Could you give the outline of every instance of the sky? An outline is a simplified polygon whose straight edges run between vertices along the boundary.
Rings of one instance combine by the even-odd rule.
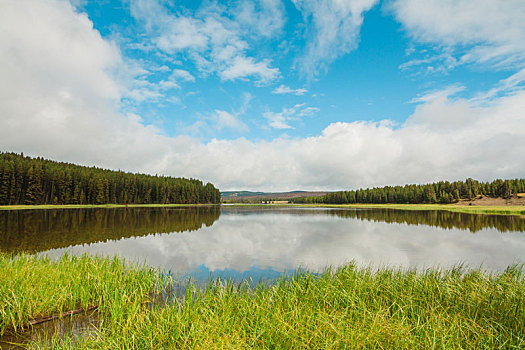
[[[224,190],[286,191],[291,190],[334,190],[473,178],[485,181],[525,176],[525,4],[524,0],[319,0],[201,1],[147,0],[0,0],[0,150],[117,170],[202,179]]]

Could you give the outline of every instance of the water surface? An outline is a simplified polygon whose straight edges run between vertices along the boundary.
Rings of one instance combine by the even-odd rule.
[[[269,208],[215,206],[210,207],[83,209],[0,211],[0,251],[25,251],[57,257],[65,253],[80,254],[118,255],[132,261],[144,263],[182,277],[188,276],[200,281],[217,276],[236,279],[273,279],[285,272],[292,272],[299,267],[315,272],[321,272],[328,266],[337,267],[353,260],[362,266],[427,267],[449,267],[460,263],[470,267],[481,267],[487,270],[500,271],[512,264],[525,261],[525,220],[521,217],[455,213],[443,211],[407,211],[383,209]]]

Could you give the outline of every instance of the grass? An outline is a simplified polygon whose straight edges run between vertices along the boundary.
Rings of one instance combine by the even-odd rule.
[[[296,348],[397,348],[401,349],[428,348],[523,348],[525,344],[525,278],[521,267],[514,266],[499,274],[487,274],[478,270],[455,269],[426,271],[360,268],[352,264],[318,275],[303,273],[279,281],[272,286],[261,285],[255,288],[216,281],[203,290],[187,287],[185,297],[163,307],[152,307],[149,303],[151,290],[162,281],[160,273],[144,267],[130,266],[116,259],[83,256],[79,258],[65,256],[57,261],[25,255],[9,256],[1,255],[0,279],[8,282],[0,285],[0,332],[27,324],[30,318],[96,303],[100,306],[101,322],[97,335],[76,343],[70,338],[51,339],[52,348],[122,349],[195,348],[262,348],[273,349]],[[35,342],[29,347],[40,347]]]
[[[46,204],[44,205],[1,205],[0,210],[16,210],[39,209],[72,209],[95,208],[109,208],[142,207],[146,208],[167,207],[187,207],[204,206],[208,206],[219,205],[217,204],[102,204],[98,205],[90,204],[72,204],[52,205]]]
[[[101,258],[87,256],[77,257],[65,255],[59,260],[53,261],[45,257],[38,257],[24,254],[12,256],[0,252],[0,312],[0,335],[12,330],[16,331],[28,325],[30,320],[41,317],[95,305],[99,305],[102,311],[110,315],[125,303],[130,302],[142,301],[156,281],[157,275],[152,269],[128,266],[117,259]]]

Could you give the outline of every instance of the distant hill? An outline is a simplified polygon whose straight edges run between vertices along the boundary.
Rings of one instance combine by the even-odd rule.
[[[240,191],[223,191],[225,192],[221,192],[221,196],[223,199],[231,197],[248,197],[262,195],[266,195],[270,193],[262,192]]]
[[[224,200],[237,200],[235,199],[244,200],[267,199],[277,199],[284,200],[293,198],[304,197],[312,197],[323,196],[330,192],[322,191],[301,191],[279,192],[263,192],[241,191],[226,191],[221,193],[221,198]]]

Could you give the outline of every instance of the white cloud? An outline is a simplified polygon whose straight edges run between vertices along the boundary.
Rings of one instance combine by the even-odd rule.
[[[172,71],[171,78],[172,76],[175,80],[178,79],[183,80],[181,81],[195,82],[195,77],[188,72],[188,71],[180,69],[175,69]]]
[[[521,0],[496,1],[492,0],[431,0],[427,1],[411,0],[395,0],[392,4],[392,8],[396,16],[413,38],[419,42],[437,44],[446,48],[453,48],[460,57],[458,63],[486,63],[503,67],[509,67],[522,66],[525,60],[525,13],[525,2]]]
[[[516,88],[524,78],[520,75],[502,82],[495,87],[508,86],[507,93],[493,95],[483,103],[473,99],[452,98],[446,93],[434,93],[432,98],[420,99],[415,111],[405,124],[396,126],[387,121],[375,122],[332,123],[320,135],[304,138],[279,138],[269,141],[250,141],[244,138],[232,140],[213,140],[205,144],[189,137],[168,137],[152,126],[145,126],[139,116],[118,113],[119,102],[127,88],[113,73],[123,61],[116,47],[102,38],[85,15],[77,13],[68,3],[57,1],[0,1],[0,134],[0,149],[60,160],[124,170],[199,178],[212,182],[224,190],[241,188],[267,190],[310,189],[334,189],[459,179],[471,177],[483,180],[522,177],[525,172],[525,163],[519,161],[525,153],[525,90]],[[313,113],[306,105],[293,106],[295,119],[301,113]],[[226,126],[232,120],[222,111],[218,119]],[[284,124],[290,123],[287,112],[283,109]]]
[[[195,77],[185,70],[179,69],[173,69],[171,74],[167,78],[154,83],[148,80],[148,73],[128,81],[129,88],[124,92],[123,97],[130,99],[135,103],[141,103],[145,101],[155,102],[164,101],[179,102],[178,98],[174,96],[167,97],[166,92],[173,89],[181,89],[179,82],[195,82]],[[167,66],[163,66],[156,70],[164,72],[171,70]],[[128,76],[133,76],[132,74],[128,73]]]
[[[512,94],[519,91],[524,89],[525,77],[525,68],[521,69],[521,70],[507,78],[499,82],[497,85],[486,92],[482,92],[473,98],[473,101],[478,101],[482,103],[489,101],[491,101],[495,98],[502,95]]]
[[[299,96],[303,95],[308,92],[308,90],[303,88],[293,89],[289,87],[282,84],[278,87],[276,88],[271,92],[274,94],[293,94]]]
[[[172,13],[158,1],[132,0],[130,3],[131,15],[142,23],[151,39],[159,49],[170,55],[185,55],[193,61],[202,73],[217,73],[222,80],[253,79],[260,84],[265,84],[277,79],[280,75],[279,68],[271,68],[271,62],[268,58],[259,60],[246,54],[249,46],[247,41],[243,39],[243,32],[239,23],[223,15],[224,9],[216,5],[212,4],[197,11],[194,16]],[[273,22],[260,19],[250,19],[260,24],[262,29],[267,27],[278,28]],[[265,10],[269,5],[271,13],[276,5],[271,1],[265,1],[262,6]],[[238,15],[245,19],[244,11],[249,10],[244,10]]]
[[[287,122],[287,118],[282,114],[284,113],[276,113],[268,111],[263,114],[264,117],[268,120],[268,124],[271,128],[278,129],[292,129],[292,128]]]
[[[117,78],[124,63],[118,49],[110,42],[103,40],[85,14],[78,13],[67,1],[29,1],[0,1],[0,112],[0,149],[18,151],[69,161],[133,170],[158,163],[159,157],[155,155],[160,146],[170,148],[165,137],[152,127],[146,127],[136,118],[118,113],[120,101],[130,88]]]
[[[446,98],[450,96],[454,95],[466,89],[464,86],[457,84],[452,85],[448,86],[438,90],[427,92],[412,99],[409,103],[415,103],[430,102],[435,100],[439,98]]]
[[[305,107],[305,104],[297,104],[292,107],[287,108],[283,108],[281,112],[274,112],[268,111],[262,114],[268,121],[270,127],[277,129],[293,129],[289,122],[300,119],[302,117],[309,116],[319,111],[319,108],[313,107]]]
[[[191,156],[189,168],[196,169],[200,164],[207,163],[209,168],[215,169],[213,179],[224,189],[243,188],[277,190],[300,188],[326,188],[330,189],[363,187],[380,185],[430,182],[446,179],[452,180],[470,177],[486,180],[497,178],[510,178],[523,176],[525,165],[517,161],[525,151],[525,116],[525,91],[503,97],[489,106],[480,107],[467,100],[442,97],[419,105],[405,124],[397,127],[388,122],[374,123],[367,122],[335,123],[328,126],[319,136],[293,139],[278,139],[268,142],[251,142],[243,139],[228,141],[215,140],[205,145],[200,145]],[[228,171],[228,162],[235,162],[235,171]],[[197,174],[207,174],[206,169],[200,169]]]
[[[359,41],[359,33],[363,20],[363,14],[374,6],[379,0],[293,0],[295,6],[302,12],[303,16],[308,23],[307,41],[305,55],[296,61],[301,71],[311,78],[315,77],[319,72],[326,69],[328,65],[343,55],[348,53],[357,48]]]
[[[258,63],[251,57],[235,56],[228,67],[220,72],[219,75],[223,80],[234,80],[251,76],[258,76],[259,80],[258,83],[266,84],[276,79],[279,75],[279,69],[275,68],[269,68],[269,60],[264,60]]]
[[[424,58],[412,59],[398,66],[400,70],[405,71],[412,69],[416,67],[423,67],[424,69],[422,73],[444,73],[454,68],[460,64],[459,60],[454,57],[451,49],[445,49],[441,48],[442,52],[438,54],[430,53],[426,53]]]
[[[240,2],[234,10],[236,21],[242,26],[245,31],[253,33],[257,36],[260,36],[270,38],[280,33],[285,23],[284,6],[280,0],[272,0],[250,1],[245,1]]]
[[[230,129],[239,132],[245,132],[249,131],[248,125],[239,118],[244,115],[250,107],[250,103],[252,99],[252,95],[248,92],[244,92],[241,99],[242,103],[239,108],[230,112],[228,111],[216,109],[214,112],[209,115],[203,116],[201,119],[189,126],[182,126],[182,131],[190,134],[191,135],[202,135],[214,130]]]
[[[230,113],[226,111],[220,110],[216,110],[212,118],[215,122],[217,128],[220,130],[226,127],[240,131],[245,131],[249,130],[247,125],[240,120],[237,116]]]

